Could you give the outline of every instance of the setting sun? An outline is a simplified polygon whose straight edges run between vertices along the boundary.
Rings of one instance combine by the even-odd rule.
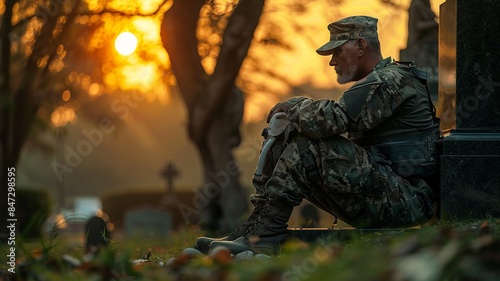
[[[133,33],[129,32],[123,32],[119,34],[115,40],[115,48],[117,52],[124,56],[129,55],[134,52],[137,46],[137,39],[135,35]]]

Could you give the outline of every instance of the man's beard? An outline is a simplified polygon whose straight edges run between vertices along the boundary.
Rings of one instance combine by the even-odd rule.
[[[358,70],[358,68],[356,65],[352,65],[348,67],[347,73],[342,72],[341,74],[337,73],[337,82],[340,84],[345,84],[354,81],[354,77],[356,74]]]

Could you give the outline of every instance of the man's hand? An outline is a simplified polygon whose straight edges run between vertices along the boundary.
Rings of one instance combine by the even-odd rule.
[[[277,113],[279,112],[283,112],[285,113],[291,108],[291,104],[286,102],[282,102],[277,104],[270,110],[268,115],[266,119],[266,122],[269,123],[272,116]]]

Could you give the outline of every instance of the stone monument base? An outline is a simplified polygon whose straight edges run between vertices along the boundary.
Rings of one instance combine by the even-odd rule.
[[[491,217],[500,217],[500,130],[485,130],[462,129],[453,131],[443,140],[443,154],[441,158],[441,217],[446,220],[461,219],[479,219]]]
[[[343,243],[355,238],[367,235],[380,235],[385,237],[389,235],[393,236],[397,235],[418,229],[419,228],[415,228],[371,229],[340,228],[289,228],[289,237],[292,239],[298,239],[305,242],[320,242],[322,241],[327,243],[334,242]]]

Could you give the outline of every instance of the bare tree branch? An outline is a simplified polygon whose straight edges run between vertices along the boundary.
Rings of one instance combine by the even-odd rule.
[[[172,0],[165,0],[157,6],[156,9],[148,13],[142,13],[138,11],[132,12],[126,12],[114,9],[105,9],[98,11],[86,11],[77,14],[83,16],[91,16],[96,15],[100,16],[106,14],[113,14],[122,16],[127,17],[136,17],[134,16],[143,17],[149,17],[158,15],[162,10],[162,9],[167,3]],[[38,18],[43,18],[43,14],[39,13],[34,14],[29,16],[21,19],[15,24],[11,27],[17,28],[33,19]]]
[[[384,5],[389,6],[392,8],[399,9],[397,10],[402,10],[406,9],[406,7],[393,0],[379,0],[380,3]],[[410,1],[412,0],[408,0]]]
[[[84,13],[81,13],[81,15],[94,15],[113,14],[128,17],[138,16],[143,17],[145,17],[156,16],[168,2],[170,2],[173,0],[163,0],[156,8],[156,9],[148,13],[142,13],[138,11],[132,12],[126,12],[114,9],[104,9],[100,11],[96,12],[89,11]]]

